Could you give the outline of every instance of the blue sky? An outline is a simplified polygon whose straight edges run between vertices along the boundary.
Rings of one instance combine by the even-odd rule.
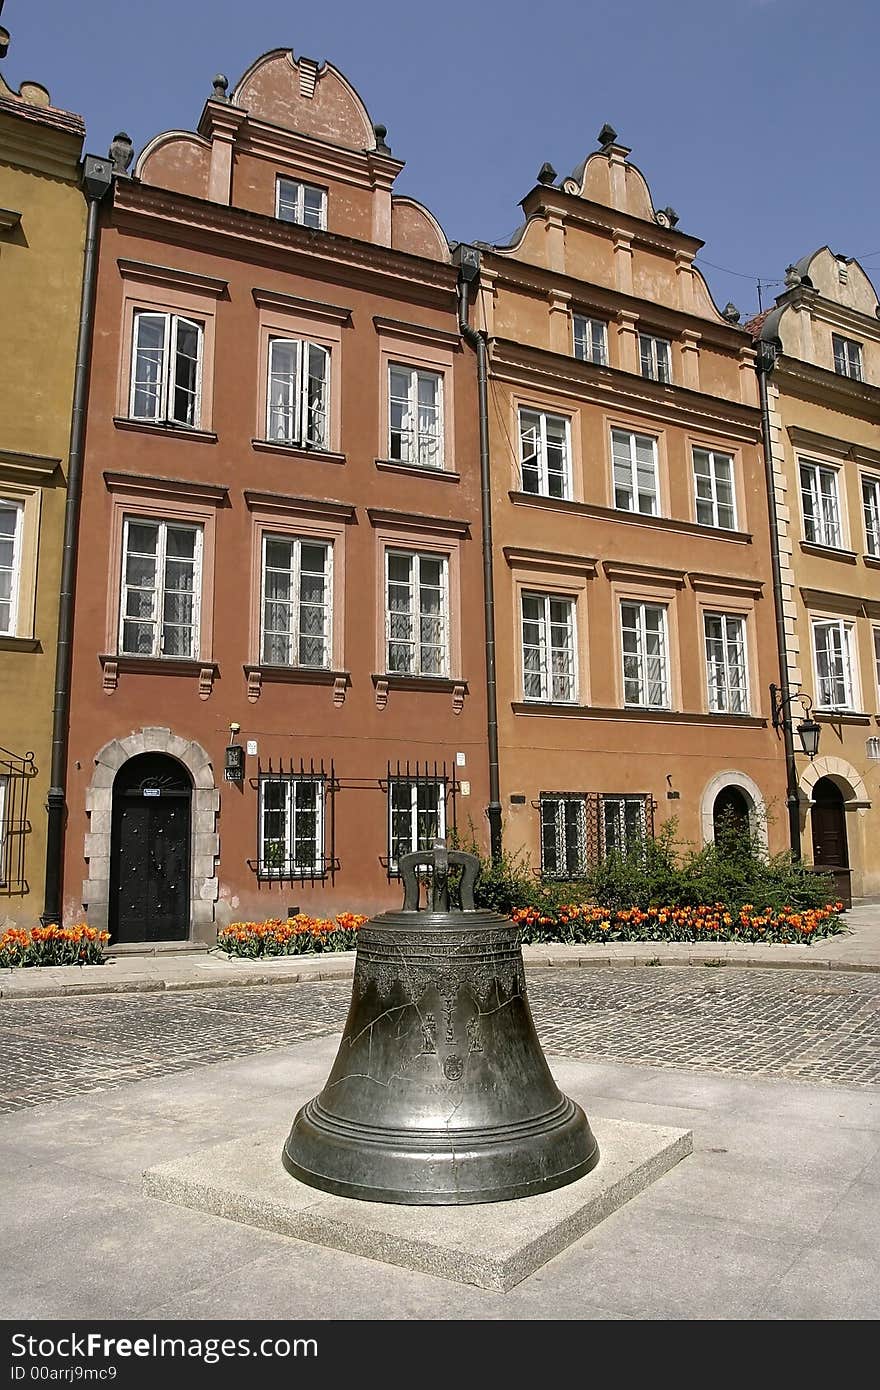
[[[216,70],[234,82],[257,55],[277,46],[336,64],[359,90],[374,120],[386,123],[393,152],[408,162],[397,187],[427,202],[453,240],[504,240],[520,219],[518,205],[545,159],[565,175],[596,145],[596,132],[609,120],[648,179],[657,206],[674,205],[683,229],[706,240],[703,270],[720,305],[732,298],[745,313],[757,309],[755,277],[778,281],[789,262],[824,244],[860,259],[880,283],[880,194],[876,172],[876,62],[880,44],[880,4],[868,0],[628,0],[449,0],[437,6],[418,0],[344,0],[308,6],[285,0],[128,0],[7,0],[2,14],[12,42],[1,71],[12,86],[29,77],[48,85],[54,102],[85,115],[89,150],[102,154],[116,129],[127,129],[138,148],[162,128],[194,127]]]

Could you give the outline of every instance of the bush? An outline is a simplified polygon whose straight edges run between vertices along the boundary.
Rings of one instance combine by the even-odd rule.
[[[106,959],[104,948],[109,939],[109,933],[91,927],[83,922],[67,928],[54,925],[35,927],[31,929],[9,928],[0,937],[0,967],[7,968],[67,965],[104,964]]]

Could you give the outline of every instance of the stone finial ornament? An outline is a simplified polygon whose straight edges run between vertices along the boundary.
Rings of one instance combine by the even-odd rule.
[[[679,217],[674,208],[668,206],[655,212],[655,222],[662,227],[672,229],[679,223]]]
[[[801,275],[797,268],[794,264],[790,264],[785,271],[784,282],[787,288],[793,288],[801,283]]]
[[[0,26],[0,59],[4,58],[7,54],[10,38],[9,32],[4,27]],[[0,0],[0,13],[2,13],[4,0]]]
[[[732,324],[740,323],[741,314],[736,305],[729,301],[722,310],[722,317],[728,322]]]
[[[609,123],[605,123],[598,134],[598,144],[603,148],[616,142],[617,138],[617,132]]]
[[[542,164],[537,175],[537,182],[542,185],[552,185],[557,177],[557,171],[548,161]]]
[[[132,142],[128,134],[123,131],[115,135],[108,149],[108,154],[113,164],[113,173],[117,176],[125,176],[133,158],[134,151]]]
[[[376,140],[376,148],[377,152],[385,154],[391,154],[391,147],[386,143],[387,127],[380,123],[375,123],[373,129]]]
[[[212,80],[213,91],[212,89],[211,99],[216,101],[229,102],[228,92],[229,80],[223,73],[217,73]]]

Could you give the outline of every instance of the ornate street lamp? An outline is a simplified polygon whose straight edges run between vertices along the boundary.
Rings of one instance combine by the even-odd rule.
[[[812,760],[817,755],[820,735],[820,726],[812,717],[812,703],[809,697],[801,693],[794,693],[783,699],[779,689],[774,683],[770,687],[772,724],[775,729],[787,727],[791,730],[791,704],[795,699],[800,703],[804,716],[795,728],[800,740],[802,752]]]

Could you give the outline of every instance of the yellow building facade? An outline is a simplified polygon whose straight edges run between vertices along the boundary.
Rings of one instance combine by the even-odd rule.
[[[842,892],[849,885],[854,898],[880,895],[880,316],[876,290],[858,263],[825,247],[788,268],[785,290],[772,309],[751,325],[759,341],[777,354],[768,379],[769,418],[779,531],[792,720],[797,721],[810,705],[821,730],[818,754],[811,762],[795,746],[804,860],[837,872]]]
[[[25,81],[17,92],[0,79],[0,302],[3,306],[4,342],[0,414],[0,924],[34,925],[42,912],[46,849],[46,798],[48,790],[68,453],[81,292],[86,205],[78,182],[84,127],[80,117],[51,106],[49,93],[38,83]]]

